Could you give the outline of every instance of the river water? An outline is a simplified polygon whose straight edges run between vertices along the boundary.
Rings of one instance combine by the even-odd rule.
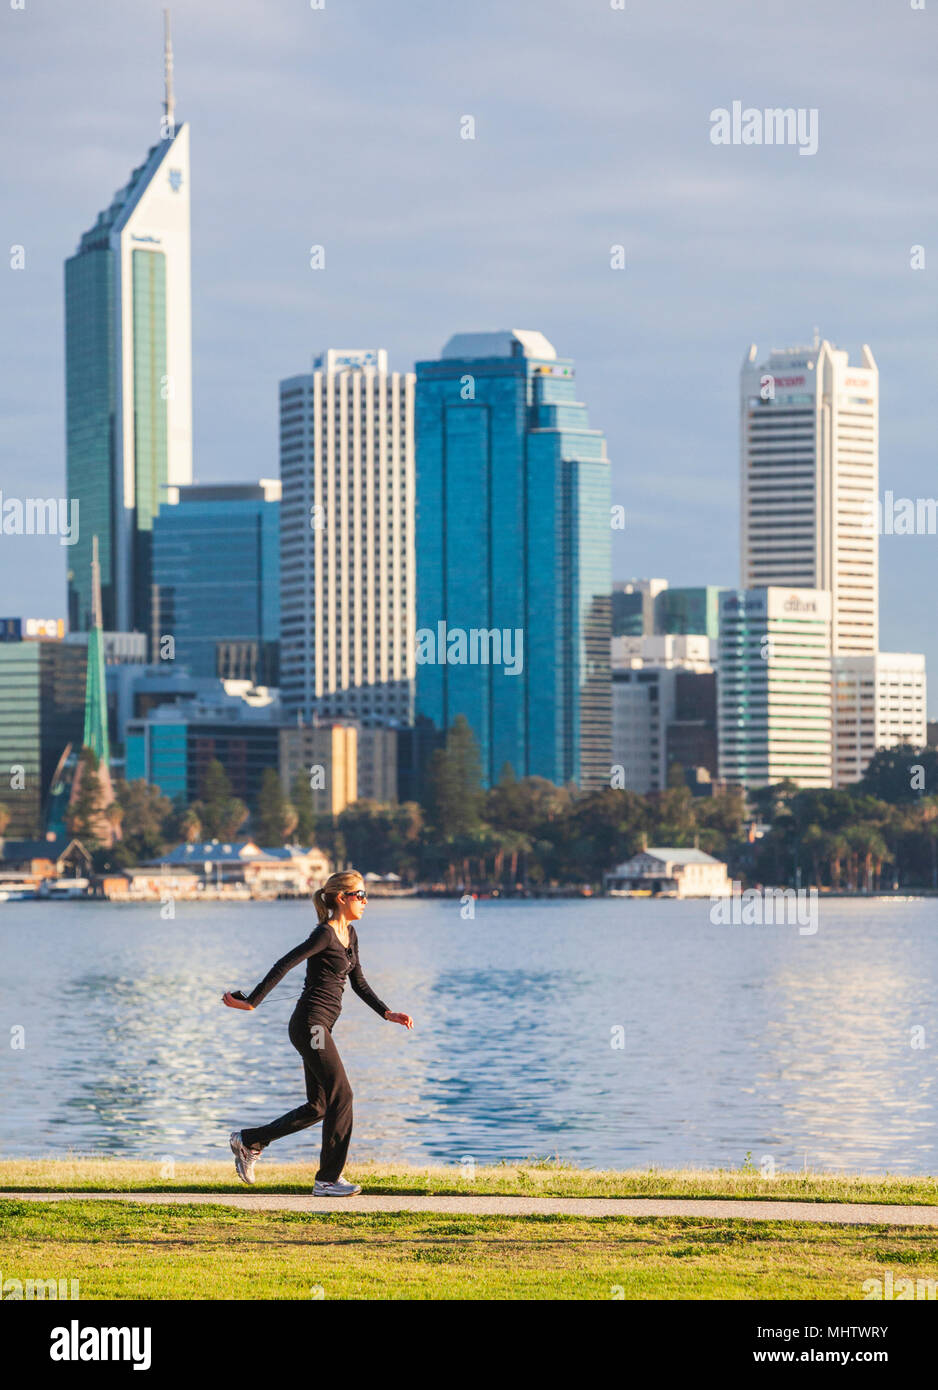
[[[370,902],[359,929],[363,972],[382,999],[416,1019],[413,1032],[381,1020],[348,989],[334,1034],[356,1096],[351,1158],[461,1164],[555,1156],[589,1167],[728,1166],[772,1161],[776,1168],[934,1174],[938,1168],[938,901],[821,900],[816,933],[789,926],[714,925],[708,901],[595,900],[480,902],[468,921],[456,901],[404,900]],[[289,974],[254,1013],[231,1011],[219,1002],[225,988],[249,990],[315,923],[309,903],[177,904],[174,920],[163,920],[161,906],[26,902],[0,904],[0,1157],[106,1155],[182,1161],[227,1157],[229,1130],[268,1121],[304,1100],[302,1064],[285,1031],[306,967]],[[280,1161],[318,1158],[318,1125],[270,1148]]]

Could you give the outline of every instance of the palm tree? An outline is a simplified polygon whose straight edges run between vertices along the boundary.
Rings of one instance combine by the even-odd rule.
[[[817,823],[813,823],[807,827],[801,838],[801,846],[808,851],[812,861],[815,887],[821,888],[822,880],[820,862],[827,838]]]
[[[826,840],[826,852],[830,868],[831,884],[834,891],[840,891],[843,861],[849,855],[849,847],[845,837],[840,831],[827,834]]]
[[[881,871],[882,862],[888,852],[887,847],[876,825],[869,822],[861,822],[848,831],[847,836],[855,868],[855,878],[859,880],[860,861],[862,860],[864,873],[863,892],[870,893],[873,888],[874,863],[878,863]]]

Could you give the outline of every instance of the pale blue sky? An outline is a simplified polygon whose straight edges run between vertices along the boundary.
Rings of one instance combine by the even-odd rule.
[[[938,209],[934,78],[938,0],[918,11],[906,0],[787,0],[783,3],[627,0],[624,13],[601,0],[482,0],[468,7],[435,0],[327,0],[320,11],[299,0],[184,0],[173,5],[177,117],[191,122],[195,469],[199,480],[277,475],[276,384],[326,346],[385,346],[396,369],[436,354],[453,331],[536,327],[577,364],[581,397],[608,438],[615,500],[626,504],[631,525],[614,539],[614,576],[657,575],[676,583],[738,582],[738,369],[746,348],[809,340],[813,328],[854,354],[868,340],[881,370],[881,488],[912,497],[936,495]],[[80,5],[25,0],[25,11],[0,8],[0,67],[5,97],[0,149],[5,243],[26,245],[27,270],[4,270],[0,370],[0,487],[9,495],[58,495],[64,491],[63,260],[156,138],[162,99],[160,3],[92,0]],[[881,547],[881,646],[928,652],[932,711],[938,711],[938,637],[934,618],[938,536],[884,538]],[[65,549],[53,539],[0,537],[0,614],[64,614]],[[819,151],[711,145],[709,112],[737,99],[750,106],[817,107]],[[308,270],[310,244],[326,245],[326,271]],[[609,247],[626,246],[627,269],[609,269]],[[459,119],[475,116],[477,139],[459,139]],[[926,269],[909,269],[912,245],[926,246]]]

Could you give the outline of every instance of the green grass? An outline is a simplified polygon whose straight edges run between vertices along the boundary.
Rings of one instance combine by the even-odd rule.
[[[369,1194],[489,1194],[595,1197],[670,1197],[855,1202],[938,1206],[938,1177],[853,1175],[779,1171],[774,1178],[764,1178],[748,1162],[738,1169],[696,1170],[588,1170],[550,1159],[533,1159],[527,1162],[477,1167],[471,1177],[456,1166],[417,1167],[398,1164],[349,1164],[345,1172]],[[62,1160],[0,1160],[0,1191],[193,1191],[205,1193],[245,1192],[229,1161],[174,1165],[171,1174],[160,1163],[74,1157]],[[256,1191],[275,1194],[309,1192],[315,1176],[316,1164],[277,1164],[265,1156],[258,1165]]]
[[[0,1200],[0,1269],[3,1279],[78,1279],[82,1300],[109,1299],[595,1299],[863,1299],[863,1282],[892,1269],[897,1278],[938,1279],[938,1253],[933,1232],[920,1228],[848,1227],[792,1222],[732,1222],[689,1218],[457,1217],[447,1215],[253,1212],[215,1206],[136,1205],[75,1200],[52,1203]]]

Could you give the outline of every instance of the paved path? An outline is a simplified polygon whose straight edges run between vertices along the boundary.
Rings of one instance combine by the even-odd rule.
[[[197,1192],[95,1192],[71,1191],[0,1192],[0,1199],[39,1201],[92,1200],[162,1204],[217,1204],[247,1210],[318,1212],[399,1212],[518,1216],[533,1215],[565,1215],[587,1217],[698,1217],[718,1219],[805,1221],[846,1225],[938,1226],[938,1206],[918,1206],[711,1199],[613,1198],[570,1198],[487,1195],[364,1195],[348,1198],[315,1198],[310,1194],[265,1194],[261,1191],[230,1194]]]

